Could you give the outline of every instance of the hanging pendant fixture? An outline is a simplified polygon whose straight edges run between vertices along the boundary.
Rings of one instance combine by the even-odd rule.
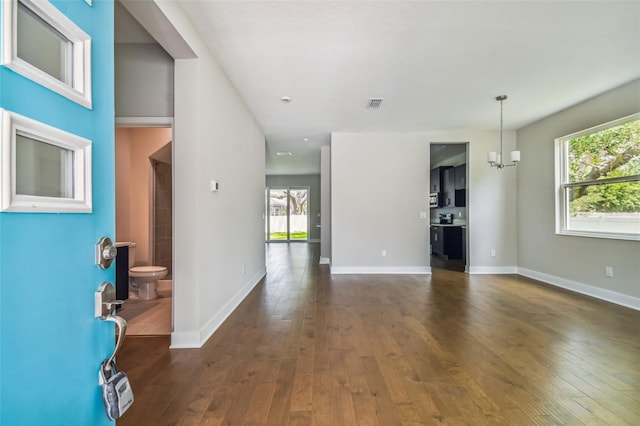
[[[497,169],[501,169],[512,166],[516,166],[520,159],[520,151],[514,150],[510,154],[511,163],[507,164],[504,163],[503,148],[503,101],[507,99],[507,95],[501,95],[494,98],[500,102],[500,152],[489,152],[488,157],[488,162],[491,167],[496,167]]]

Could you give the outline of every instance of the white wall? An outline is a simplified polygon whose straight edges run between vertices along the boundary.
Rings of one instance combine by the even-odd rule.
[[[554,139],[623,117],[640,111],[640,80],[629,84],[574,106],[526,127],[518,131],[518,146],[522,153],[522,161],[518,169],[518,247],[520,272],[542,280],[640,309],[640,242],[630,241],[555,235]],[[605,266],[613,266],[614,278],[605,278]]]
[[[331,146],[322,146],[321,149],[321,246],[320,263],[326,264],[330,264],[331,252]]]
[[[142,5],[134,1],[133,6],[154,7],[154,13],[162,13],[162,19],[153,19],[157,23],[170,23],[173,27],[158,35],[153,28],[147,28],[157,41],[172,33],[178,33],[197,58],[175,60],[174,151],[174,320],[171,347],[200,347],[265,274],[264,227],[262,216],[264,209],[265,153],[263,133],[239,96],[176,3],[171,1],[158,1]],[[212,178],[220,183],[219,192],[210,192],[209,183]]]
[[[389,133],[381,134],[333,133],[331,150],[332,186],[331,206],[332,210],[331,255],[332,272],[426,273],[430,271],[429,258],[429,219],[419,219],[419,211],[429,212],[428,201],[430,168],[429,147],[430,142],[469,142],[468,175],[469,204],[468,211],[469,266],[472,273],[516,272],[517,251],[515,218],[516,194],[516,172],[511,168],[500,171],[489,168],[486,162],[487,151],[495,150],[499,140],[499,132],[460,132]],[[515,132],[506,131],[504,135],[505,151],[509,151],[515,148]],[[490,257],[491,248],[496,250],[496,257]],[[387,251],[387,257],[381,256],[382,249]]]
[[[172,117],[174,113],[174,68],[173,59],[157,44],[116,44],[114,52],[115,74],[115,108],[117,117]]]
[[[115,128],[115,175],[116,217],[116,241],[130,241],[131,236],[130,232],[131,226],[130,214],[131,192],[129,183],[131,178],[131,165],[130,134],[127,128]]]

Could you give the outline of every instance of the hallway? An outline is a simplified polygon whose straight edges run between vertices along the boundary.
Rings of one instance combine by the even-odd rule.
[[[637,329],[640,313],[511,275],[467,275],[456,271],[436,270],[433,275],[330,275],[327,265],[318,265],[320,245],[303,243],[281,244],[267,244],[267,275],[201,349],[168,350],[169,337],[131,337],[126,340],[117,365],[128,374],[137,400],[117,425],[212,424],[237,425],[296,425],[496,424],[633,424],[640,415]]]

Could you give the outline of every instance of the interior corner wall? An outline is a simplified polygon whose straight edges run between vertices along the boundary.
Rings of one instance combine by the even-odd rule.
[[[518,167],[518,264],[524,274],[600,297],[635,306],[640,309],[640,287],[637,282],[640,275],[640,242],[598,238],[557,235],[555,231],[555,174],[554,139],[639,112],[640,79],[583,102],[523,128],[518,131],[518,145],[523,159]],[[613,266],[614,278],[605,277],[605,266]]]
[[[495,149],[500,132],[462,131],[415,133],[332,133],[331,158],[331,273],[425,273],[429,271],[429,219],[419,219],[419,212],[430,212],[428,203],[430,168],[429,143],[469,142],[467,187],[469,200],[467,230],[469,242],[469,268],[471,273],[512,273],[517,270],[516,213],[516,172],[511,168],[499,171],[489,167],[486,162],[486,153]],[[515,131],[504,131],[505,151],[516,149]],[[497,255],[490,256],[492,248]]]
[[[321,149],[321,251],[320,255],[322,263],[330,264],[331,252],[331,146],[322,146]]]
[[[130,163],[129,182],[130,199],[129,218],[130,226],[129,241],[137,243],[136,252],[135,266],[152,265],[151,236],[151,196],[153,171],[149,157],[155,152],[172,141],[172,128],[129,128]]]
[[[197,56],[193,59],[175,59],[174,186],[174,320],[171,347],[199,347],[207,340],[266,273],[264,235],[265,191],[265,153],[264,134],[232,85],[176,2],[159,2],[155,4]],[[210,191],[210,180],[215,180],[220,184],[217,192]]]
[[[320,215],[321,209],[321,198],[320,175],[266,175],[266,185],[269,187],[309,187],[308,209],[309,221],[309,241],[316,242],[320,242],[320,227],[321,219]]]
[[[115,184],[116,188],[115,192],[116,198],[116,241],[131,241],[130,230],[130,207],[131,193],[129,184],[131,171],[130,144],[130,129],[124,128],[116,127],[115,132]]]
[[[116,44],[114,51],[115,75],[115,111],[116,117],[174,117],[174,61],[159,44]]]

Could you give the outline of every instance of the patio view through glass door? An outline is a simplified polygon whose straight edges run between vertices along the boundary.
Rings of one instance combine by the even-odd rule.
[[[288,187],[286,188],[267,188],[267,196],[269,215],[266,225],[267,241],[308,241],[308,199],[309,187]]]

